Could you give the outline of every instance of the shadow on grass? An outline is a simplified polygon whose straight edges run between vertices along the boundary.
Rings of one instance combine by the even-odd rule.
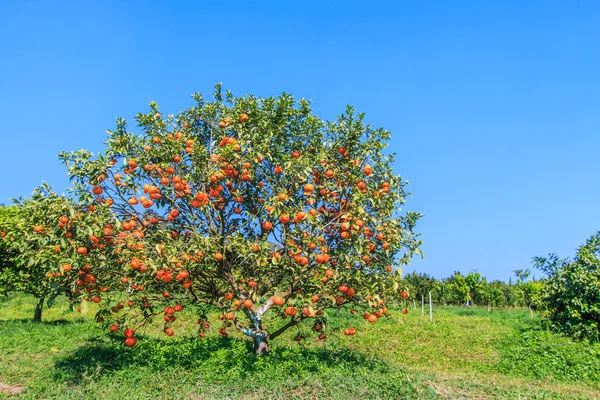
[[[243,378],[250,375],[265,374],[273,379],[317,373],[327,369],[336,369],[350,372],[359,369],[384,372],[389,370],[388,365],[382,361],[368,358],[363,354],[346,349],[308,348],[295,345],[289,346],[271,346],[271,353],[267,356],[257,356],[252,353],[252,343],[246,340],[223,338],[208,338],[204,339],[183,339],[179,341],[164,341],[157,339],[148,339],[140,340],[135,348],[124,348],[120,342],[99,339],[87,343],[71,354],[55,362],[55,379],[77,385],[86,379],[97,379],[105,375],[126,374],[130,371],[143,369],[151,373],[162,373],[175,370],[197,371],[205,379],[211,381],[220,381],[231,378]]]

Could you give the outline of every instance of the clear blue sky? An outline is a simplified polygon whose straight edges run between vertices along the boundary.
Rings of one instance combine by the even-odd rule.
[[[349,104],[367,113],[368,122],[393,131],[392,151],[399,153],[397,171],[413,184],[408,209],[426,214],[417,228],[423,234],[425,258],[408,267],[443,278],[456,270],[467,272],[475,268],[490,278],[507,280],[513,269],[530,266],[531,257],[554,251],[566,256],[600,227],[600,1],[487,1],[251,2],[53,1],[3,1],[0,12],[0,202],[27,194],[44,179],[61,191],[68,187],[66,171],[56,157],[58,151],[84,148],[94,151],[102,150],[106,129],[112,129],[116,115],[130,119],[151,100],[157,100],[165,112],[176,112],[193,104],[189,95],[195,91],[210,92],[214,83],[221,82],[236,94],[276,95],[284,91],[313,100],[315,113],[331,120]]]

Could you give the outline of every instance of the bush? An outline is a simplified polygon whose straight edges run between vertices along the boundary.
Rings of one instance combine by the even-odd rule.
[[[600,341],[600,232],[596,232],[584,245],[580,246],[574,259],[560,259],[556,254],[552,254],[547,258],[535,258],[537,267],[548,274],[548,279],[545,283],[542,303],[543,307],[542,318],[548,321],[550,329],[578,338],[583,338]]]

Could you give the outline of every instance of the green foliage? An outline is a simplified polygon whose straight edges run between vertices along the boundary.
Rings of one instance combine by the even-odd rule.
[[[499,343],[498,349],[501,355],[500,361],[497,367],[499,371],[517,376],[525,376],[537,379],[548,379],[565,382],[600,382],[600,346],[590,346],[586,343],[573,341],[563,337],[544,331],[532,329],[528,329],[516,332],[508,336]]]
[[[7,233],[6,229],[11,222],[12,221],[18,218],[19,211],[17,207],[11,206],[12,207],[0,206],[0,295],[6,295],[18,289],[19,275],[16,266],[18,252],[13,249],[10,242],[10,238],[6,238]]]
[[[411,299],[416,299],[420,301],[422,296],[427,297],[429,292],[436,289],[436,282],[435,278],[423,273],[419,274],[413,272],[404,276],[403,277],[403,284],[408,290]]]
[[[408,299],[420,302],[422,294],[428,300],[428,293],[432,292],[432,300],[434,304],[451,305],[465,305],[466,303],[487,306],[490,310],[494,307],[502,308],[511,306],[539,307],[544,280],[527,279],[529,274],[518,279],[517,284],[506,283],[498,280],[489,282],[476,271],[472,271],[465,275],[457,272],[447,278],[438,280],[426,274],[413,272],[404,276],[399,284],[400,288],[408,290],[409,295]]]
[[[538,268],[545,272],[548,276],[544,286],[544,294],[541,300],[544,308],[543,315],[552,329],[578,338],[585,338],[600,342],[600,233],[599,231],[578,248],[575,259],[560,259],[555,253],[546,258],[539,257],[534,260]]]
[[[517,278],[517,282],[514,291],[515,301],[520,304],[524,304],[531,308],[538,308],[541,304],[545,282],[533,279],[529,280],[531,274],[529,268],[524,270],[518,270],[514,271]]]
[[[0,268],[0,293],[24,292],[46,301],[49,307],[58,295],[69,294],[71,289],[75,288],[75,271],[66,271],[63,266],[68,265],[74,268],[82,266],[77,259],[77,248],[94,247],[94,234],[101,231],[104,223],[108,220],[101,211],[92,215],[70,198],[58,195],[46,183],[34,190],[30,198],[14,200],[14,205],[7,207],[0,207],[0,247],[2,254]]]

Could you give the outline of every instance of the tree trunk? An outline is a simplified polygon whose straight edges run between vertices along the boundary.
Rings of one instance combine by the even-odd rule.
[[[530,318],[534,319],[532,318],[534,317],[533,315],[533,311],[531,305],[528,306],[530,313]]]
[[[254,338],[253,336],[254,352],[256,354],[267,354],[269,353],[269,349],[268,342],[267,338],[259,336],[255,336]]]
[[[41,322],[42,315],[42,311],[44,300],[45,300],[44,297],[39,298],[39,299],[35,309],[33,321],[36,322]]]

